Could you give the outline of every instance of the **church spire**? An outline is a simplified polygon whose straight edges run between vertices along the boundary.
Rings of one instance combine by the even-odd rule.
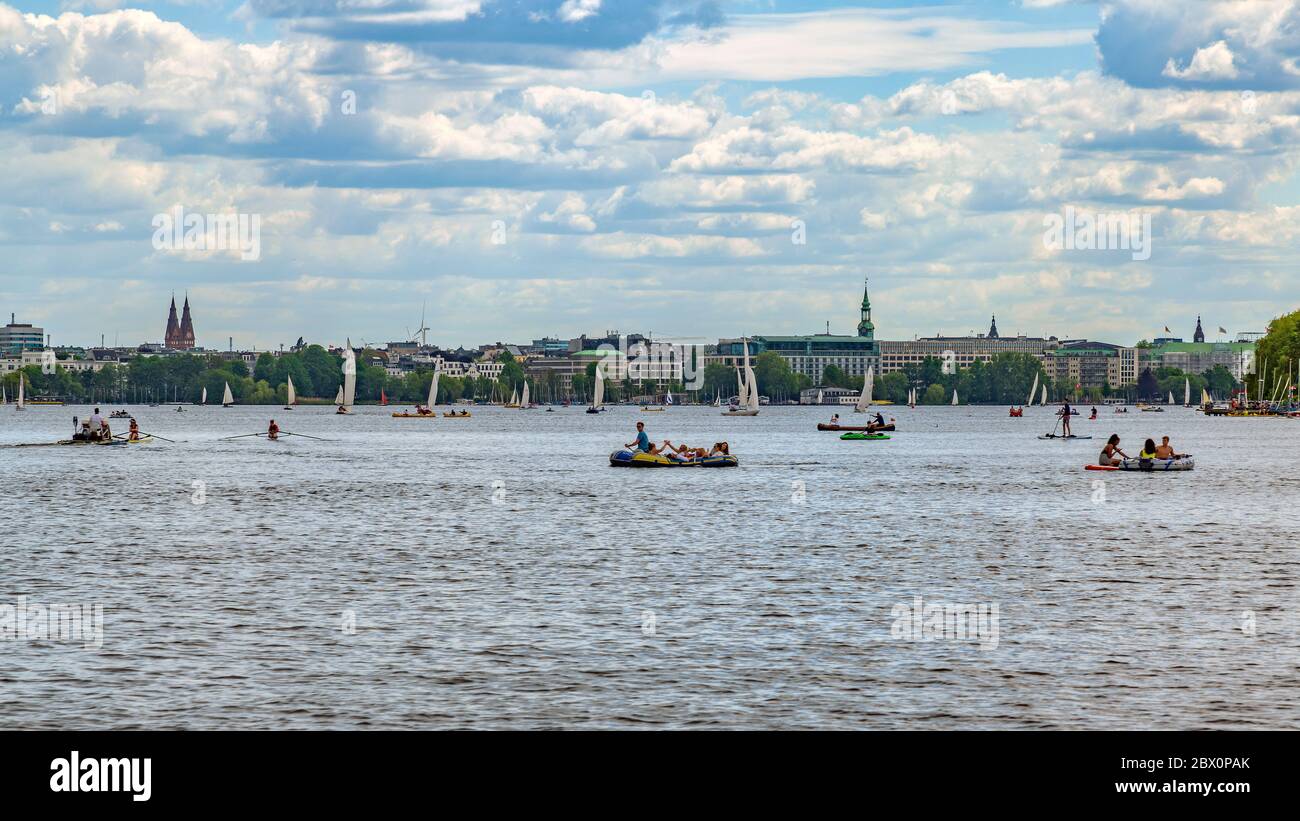
[[[187,294],[186,293],[179,329],[179,336],[177,348],[187,350],[192,349],[195,345],[195,337]]]
[[[1201,317],[1198,315],[1196,328],[1194,334],[1194,342],[1201,343],[1205,342],[1205,336],[1202,328]]]
[[[858,325],[858,336],[869,338],[873,338],[875,327],[871,317],[871,308],[867,286],[867,280],[864,276],[864,290],[861,308],[861,319]]]
[[[999,338],[999,335],[996,324],[996,316],[992,314],[991,325],[987,338],[994,339]]]
[[[173,293],[171,300],[169,315],[164,340],[164,345],[169,348],[174,347],[174,343],[178,341],[179,327],[178,317]]]

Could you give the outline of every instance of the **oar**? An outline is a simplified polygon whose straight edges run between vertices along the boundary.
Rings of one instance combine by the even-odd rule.
[[[253,433],[229,437],[225,437],[217,441],[227,441],[240,438],[244,438],[254,436],[265,436],[266,434],[262,432]]]
[[[171,440],[156,434],[148,432],[142,431],[140,433],[141,436],[147,436],[167,442],[176,443],[175,440]]]
[[[307,438],[316,440],[321,441],[335,441],[318,437],[294,433],[292,432],[280,431],[281,435],[298,436],[303,438]]]

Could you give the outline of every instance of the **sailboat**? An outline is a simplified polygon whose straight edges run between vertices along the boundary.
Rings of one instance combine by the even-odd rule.
[[[347,347],[344,354],[344,359],[342,367],[344,378],[344,382],[341,388],[341,398],[336,413],[341,414],[351,414],[355,399],[356,379],[356,367],[355,354],[348,339]]]
[[[441,369],[439,364],[435,369],[431,381],[426,405],[417,407],[414,412],[395,412],[391,414],[393,418],[436,418],[437,413],[433,410],[436,404]],[[458,414],[454,413],[444,413],[444,416],[469,416],[468,412]]]
[[[335,406],[342,406],[343,404],[344,392],[342,383],[340,385],[334,401]]]
[[[1212,405],[1213,403],[1212,399],[1207,390],[1203,388],[1201,394],[1201,405],[1203,406]]]
[[[819,405],[819,406],[823,404],[823,390],[819,388],[816,399],[815,404]]]
[[[1184,403],[1184,407],[1191,407],[1190,396],[1190,382],[1189,378],[1185,378]]]
[[[528,409],[530,406],[530,389],[527,381],[525,380],[523,384],[523,388],[519,406],[522,409]]]
[[[914,387],[909,389],[908,402],[909,407],[915,408],[916,404],[917,389]]]
[[[509,402],[503,407],[510,408],[518,408],[519,406],[517,389],[512,389],[512,394]]]
[[[604,386],[605,377],[600,365],[597,364],[595,370],[595,383],[593,393],[593,400],[592,405],[587,408],[586,413],[597,413],[606,411],[603,406]]]
[[[742,339],[744,350],[744,381],[740,382],[740,370],[737,371],[738,384],[740,385],[740,392],[737,405],[733,406],[722,412],[723,416],[756,416],[759,412],[759,398],[755,375],[749,362],[748,345],[747,339]]]
[[[381,397],[380,406],[386,406],[388,403],[385,392],[383,388],[381,388]]]
[[[292,406],[296,404],[296,394],[291,375],[287,375],[287,404],[284,409],[287,410],[293,410]]]
[[[0,383],[0,405],[8,405],[7,394],[7,389]]]
[[[1034,403],[1035,397],[1038,391],[1039,377],[1036,371],[1034,378],[1033,384],[1031,388],[1026,406],[1032,406]]]
[[[672,396],[670,391],[668,391],[665,400],[665,404],[670,406],[674,404]]]
[[[206,387],[207,386],[203,386],[201,392],[201,399],[199,404],[206,405],[207,394]]]
[[[1047,386],[1045,383],[1042,387],[1040,405],[1046,405],[1048,400],[1048,393]]]
[[[958,394],[955,388],[952,396],[951,405],[956,407],[959,403],[958,398]]]
[[[1172,390],[1170,390],[1168,396],[1168,400],[1167,405],[1171,405],[1175,404],[1174,397]]]
[[[854,413],[863,413],[867,412],[872,402],[872,398],[874,375],[874,366],[869,366],[865,377],[862,391],[854,407]]]
[[[22,411],[26,410],[25,397],[25,375],[19,370],[18,390],[15,410]]]
[[[222,407],[229,407],[234,404],[234,400],[228,381],[224,385],[224,390],[222,402]]]

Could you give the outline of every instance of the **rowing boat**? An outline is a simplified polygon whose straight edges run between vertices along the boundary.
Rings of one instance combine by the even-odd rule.
[[[437,414],[433,412],[427,413],[412,413],[400,412],[402,413],[395,412],[390,415],[394,418],[436,418]]]
[[[891,423],[883,425],[853,426],[822,423],[817,424],[817,431],[839,431],[862,432],[891,431],[895,431],[895,424]]]
[[[1131,458],[1122,460],[1118,466],[1095,465],[1086,465],[1084,470],[1099,471],[1127,471],[1150,472],[1185,471],[1194,469],[1194,459],[1190,455],[1167,459],[1149,459]]]

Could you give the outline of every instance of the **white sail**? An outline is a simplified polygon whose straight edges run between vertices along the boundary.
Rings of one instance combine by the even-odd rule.
[[[222,401],[223,405],[233,405],[234,401],[232,393],[228,382],[225,382],[224,388],[223,399]]]
[[[17,400],[16,401],[16,409],[21,410],[25,409],[25,375],[20,370],[19,374]]]
[[[206,386],[204,386],[201,391],[201,399],[200,404],[206,405],[207,394]]]
[[[667,391],[666,397],[665,404],[669,405],[673,405],[673,400],[672,396],[671,391]]]
[[[1201,395],[1201,404],[1204,405],[1212,404],[1211,398],[1206,389],[1203,388]]]
[[[1027,402],[1027,406],[1032,406],[1038,390],[1039,379],[1037,371],[1034,377],[1033,385],[1029,393],[1029,397]]]
[[[342,402],[343,407],[350,410],[354,404],[356,387],[356,358],[349,339],[346,346],[342,368],[344,378]]]
[[[816,405],[823,405],[823,393],[822,389],[818,389],[816,400]]]
[[[511,406],[518,406],[518,392],[516,389],[512,389],[512,394],[508,404]]]
[[[605,378],[601,367],[598,363],[595,369],[595,381],[592,406],[598,409],[602,407],[604,392],[604,384]]]
[[[294,405],[296,402],[296,392],[292,381],[291,374],[287,378],[287,405]]]
[[[959,404],[958,399],[958,394],[955,388],[954,390],[951,402],[952,405],[955,406]]]
[[[344,392],[342,384],[340,384],[334,403],[336,405],[343,405]]]
[[[525,379],[520,402],[520,406],[526,408],[530,405],[530,396],[529,385]]]
[[[429,395],[427,401],[427,405],[431,410],[436,404],[438,387],[440,375],[440,364],[435,368],[429,391]]]
[[[7,396],[7,390],[4,385],[0,385],[0,405],[8,405]]]
[[[757,388],[755,373],[747,363],[745,368],[747,387],[746,404],[749,410],[757,412],[760,406],[759,397],[759,392]]]
[[[1047,405],[1048,393],[1047,386],[1045,383],[1042,387],[1041,398],[1040,405]]]
[[[1168,400],[1167,404],[1171,405],[1175,404],[1174,397],[1172,390],[1170,390],[1168,396]]]
[[[737,368],[736,371],[738,390],[737,388],[737,402],[742,405],[746,404],[746,390],[742,378],[741,368]]]
[[[874,377],[874,366],[869,366],[867,373],[864,378],[864,384],[862,390],[855,406],[855,411],[860,412],[865,412],[870,406],[872,402],[873,385]]]
[[[1190,405],[1190,382],[1189,378],[1185,378],[1184,405]]]

